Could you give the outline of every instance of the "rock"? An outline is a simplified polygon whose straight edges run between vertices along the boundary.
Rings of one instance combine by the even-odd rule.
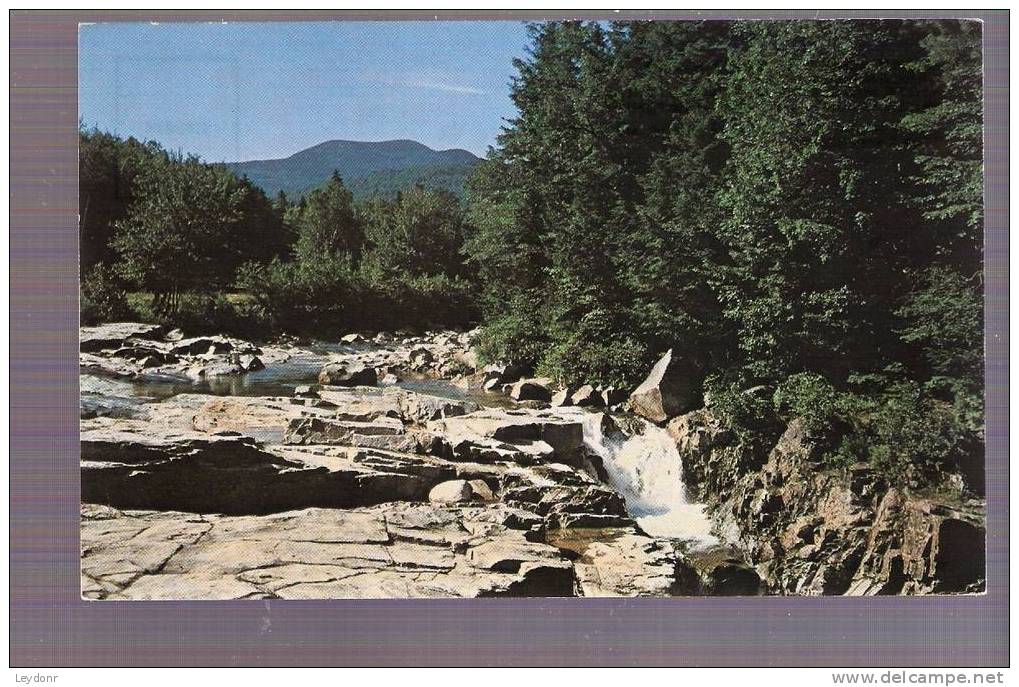
[[[376,386],[378,382],[378,374],[375,368],[366,366],[359,362],[333,362],[324,366],[317,377],[320,384],[343,386]]]
[[[671,418],[693,409],[700,401],[699,377],[692,369],[686,369],[673,359],[672,350],[669,350],[654,366],[646,379],[629,397],[628,406],[629,410],[654,422],[661,423]]]
[[[476,411],[480,408],[475,402],[466,400],[454,400],[400,390],[396,392],[399,398],[401,416],[404,420],[421,424],[431,421],[460,416]]]
[[[399,382],[399,378],[395,374],[391,373],[387,373],[380,381],[379,383],[385,385],[394,385]]]
[[[429,490],[438,483],[470,474],[470,466],[458,466],[436,457],[368,448],[323,445],[309,446],[266,446],[231,431],[215,435],[162,427],[146,421],[99,419],[83,421],[82,438],[81,489],[83,502],[126,508],[187,511],[199,513],[261,514],[308,507],[344,508],[403,500],[426,501]]]
[[[499,389],[503,386],[518,381],[523,375],[527,374],[529,367],[515,364],[508,365],[498,364],[491,364],[484,367],[483,371],[484,377],[483,388],[487,391],[494,391]]]
[[[105,350],[111,350],[123,347],[127,340],[156,340],[165,332],[165,327],[160,325],[126,322],[120,323],[107,323],[92,327],[81,327],[79,335],[79,347],[81,352],[95,352]]]
[[[349,345],[359,343],[361,343],[365,341],[364,337],[360,334],[356,333],[352,333],[341,337],[340,342]]]
[[[258,357],[253,355],[240,355],[238,361],[239,366],[245,371],[249,372],[264,369],[264,365]]]
[[[378,417],[369,422],[331,420],[323,418],[296,418],[290,421],[284,435],[283,443],[293,445],[307,445],[326,444],[359,445],[357,438],[362,437],[385,435],[390,436],[401,435],[405,433],[401,420],[384,417]]]
[[[574,552],[577,556],[575,567],[580,588],[584,596],[596,597],[693,595],[700,591],[696,572],[670,541],[658,540],[636,533],[628,528],[590,530],[562,530],[550,534],[550,542],[562,549]]]
[[[533,442],[543,442],[553,450],[555,459],[568,464],[575,461],[583,446],[583,427],[579,419],[565,418],[534,411],[501,411],[489,409],[428,424],[428,428],[437,434],[460,439],[489,438],[512,445],[523,445]]]
[[[550,400],[550,405],[554,407],[566,407],[574,405],[571,397],[573,392],[571,387],[561,389],[553,394]]]
[[[164,339],[169,342],[176,342],[180,341],[184,338],[184,334],[182,330],[178,328],[174,328],[165,334]]]
[[[608,387],[600,391],[604,406],[613,408],[625,402],[629,395],[626,390],[612,387]]]
[[[412,366],[419,368],[427,366],[431,364],[435,361],[435,356],[427,348],[419,347],[412,350],[409,355],[409,361]]]
[[[516,401],[547,401],[551,400],[552,394],[549,388],[551,380],[544,378],[532,378],[518,381],[512,385],[509,392],[509,396]]]
[[[169,351],[177,356],[206,354],[211,355],[228,353],[237,350],[237,352],[254,352],[258,350],[249,344],[238,346],[236,341],[220,336],[198,337],[182,340],[172,343]]]
[[[574,596],[574,567],[555,547],[526,540],[528,523],[514,520],[513,510],[499,504],[472,503],[465,505],[390,504],[380,507],[349,510],[307,509],[257,516],[196,515],[184,512],[123,511],[89,505],[81,506],[82,592],[87,598],[166,600],[289,598],[298,599],[525,596]]]
[[[495,498],[491,490],[483,480],[452,480],[438,485],[429,492],[428,500],[433,503],[456,503],[468,501],[491,501]]]
[[[744,562],[731,550],[723,547],[702,552],[695,552],[688,557],[698,577],[700,594],[708,596],[756,596],[762,594],[763,586],[761,578],[753,568]]]
[[[606,404],[601,394],[590,383],[582,386],[574,392],[571,398],[572,404],[579,407],[601,407]]]
[[[738,444],[707,409],[675,418],[667,426],[680,454],[686,486],[715,513],[717,526],[727,540],[739,546],[740,558],[753,561],[763,585],[771,592],[804,595],[833,595],[918,594],[974,592],[984,589],[984,538],[985,504],[982,499],[961,500],[947,495],[921,496],[891,487],[869,465],[855,465],[844,471],[823,468],[824,447],[798,418],[790,421],[770,451],[763,454]],[[755,584],[749,572],[726,561],[708,577],[702,576],[707,593],[745,593]]]

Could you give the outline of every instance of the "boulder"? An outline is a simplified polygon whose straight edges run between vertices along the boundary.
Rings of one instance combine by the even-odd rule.
[[[526,366],[514,364],[507,365],[501,364],[491,364],[484,367],[483,371],[484,377],[483,388],[487,391],[495,391],[507,384],[515,382],[528,372],[528,368]]]
[[[571,398],[572,405],[580,407],[601,407],[607,404],[600,392],[595,389],[592,385],[587,384],[582,386],[574,392]]]
[[[378,382],[378,373],[376,369],[356,361],[341,361],[329,363],[323,367],[319,374],[318,379],[320,384],[351,387],[356,386],[376,386]]]
[[[433,353],[426,348],[419,347],[412,350],[409,354],[409,361],[412,366],[416,368],[423,368],[433,363],[435,359]]]
[[[251,355],[240,355],[238,358],[237,363],[244,371],[249,372],[264,369],[265,366],[257,356]]]
[[[509,392],[509,396],[516,401],[551,401],[552,395],[550,390],[551,380],[544,378],[532,378],[521,380],[511,385]]]
[[[566,407],[574,405],[572,398],[574,390],[571,386],[561,389],[552,395],[550,403],[553,407]]]
[[[672,350],[668,350],[655,365],[646,379],[630,396],[627,404],[630,411],[657,423],[662,423],[671,418],[694,409],[701,402],[700,387],[700,378],[689,369],[681,369],[679,362],[674,359]]]
[[[613,387],[608,387],[601,390],[600,392],[604,405],[611,408],[619,405],[625,402],[629,395],[627,390]]]
[[[356,333],[352,333],[341,337],[340,342],[349,345],[363,342],[365,341],[364,337],[360,334]]]
[[[438,484],[429,493],[428,498],[431,503],[455,503],[471,501],[491,501],[495,499],[491,490],[483,480],[452,480]]]

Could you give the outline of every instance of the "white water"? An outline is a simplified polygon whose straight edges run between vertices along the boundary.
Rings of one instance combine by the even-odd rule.
[[[664,429],[645,421],[643,433],[627,437],[619,435],[606,437],[602,430],[602,415],[598,413],[583,413],[584,440],[587,447],[601,457],[610,483],[625,499],[628,512],[649,535],[685,539],[697,547],[717,545],[719,540],[711,534],[711,524],[703,505],[689,502],[682,479],[682,463],[674,441]]]

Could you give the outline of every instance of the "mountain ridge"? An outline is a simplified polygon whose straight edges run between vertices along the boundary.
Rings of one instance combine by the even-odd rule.
[[[462,192],[463,180],[481,159],[463,148],[437,150],[412,139],[395,139],[380,141],[357,141],[345,139],[332,139],[301,150],[287,157],[223,163],[238,175],[243,175],[270,195],[283,191],[292,198],[304,195],[321,185],[335,170],[363,196],[363,188],[384,189],[381,195],[392,195],[408,183],[427,183],[431,179],[439,180],[434,186],[458,193]],[[355,182],[370,178],[374,181],[370,184],[358,186]],[[392,178],[391,183],[386,183],[387,176]]]

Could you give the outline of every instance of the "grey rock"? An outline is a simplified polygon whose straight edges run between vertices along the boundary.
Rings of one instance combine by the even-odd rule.
[[[690,369],[686,369],[675,360],[671,350],[663,355],[655,365],[643,383],[631,394],[627,403],[629,410],[654,422],[660,423],[695,408],[701,401],[698,376]]]
[[[378,382],[378,374],[376,369],[357,362],[344,362],[332,362],[324,366],[319,374],[318,380],[320,384],[342,386],[376,386]]]

